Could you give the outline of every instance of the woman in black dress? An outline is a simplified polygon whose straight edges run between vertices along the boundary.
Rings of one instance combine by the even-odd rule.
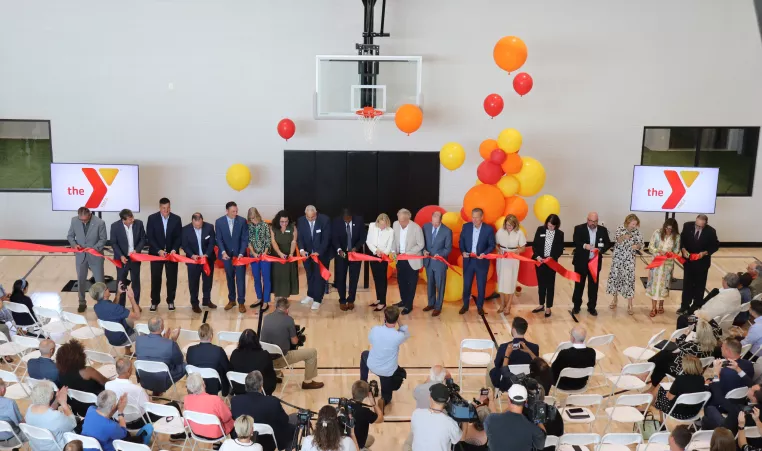
[[[703,375],[703,368],[700,359],[692,355],[684,355],[682,358],[682,373],[677,376],[668,391],[659,386],[655,403],[655,407],[663,413],[669,413],[672,408],[677,397],[683,394],[697,393],[706,391],[707,389]],[[702,404],[690,405],[684,405],[680,404],[672,413],[672,417],[682,420],[692,418],[698,414],[702,407]]]
[[[557,260],[563,254],[564,239],[564,235],[560,228],[560,218],[554,214],[550,214],[547,218],[543,226],[538,227],[533,242],[533,254],[532,258],[540,262],[549,257]],[[538,284],[539,306],[531,312],[538,313],[545,310],[545,317],[550,317],[553,304],[556,272],[544,264],[540,264],[536,269]]]
[[[79,341],[72,339],[60,347],[56,354],[56,365],[59,372],[59,383],[61,387],[65,386],[71,389],[90,393],[97,395],[103,391],[107,378],[95,369],[87,365],[87,361],[84,347]],[[70,405],[73,412],[79,416],[84,417],[90,404],[82,403],[72,398]]]
[[[31,315],[24,313],[18,313],[11,311],[14,321],[17,326],[24,327],[34,325],[36,322],[36,318],[33,311],[33,302],[27,295],[29,288],[29,283],[24,279],[19,279],[14,282],[12,293],[9,300],[11,302],[23,305],[27,307]]]
[[[248,374],[249,373],[256,370],[261,372],[263,379],[263,387],[266,394],[271,395],[274,391],[277,384],[277,379],[271,355],[261,347],[257,334],[251,329],[245,329],[240,336],[238,346],[232,353],[230,359],[232,371]],[[243,394],[245,390],[244,386],[233,382],[234,394]]]

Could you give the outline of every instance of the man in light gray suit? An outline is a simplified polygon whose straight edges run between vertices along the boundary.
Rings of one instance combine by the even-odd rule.
[[[394,238],[393,242],[392,253],[395,259],[398,255],[408,254],[413,255],[422,255],[425,243],[421,227],[412,220],[410,211],[403,208],[397,214],[398,220],[393,225]],[[418,272],[422,266],[422,260],[397,260],[397,276],[401,302],[394,304],[402,309],[401,314],[406,315],[412,311],[418,277]]]
[[[71,247],[77,249],[92,248],[102,253],[107,240],[106,226],[103,220],[92,215],[91,211],[85,207],[80,207],[78,211],[78,216],[73,218],[68,232],[67,239]],[[104,259],[87,253],[76,253],[75,257],[79,294],[79,303],[78,312],[84,312],[87,307],[85,296],[87,290],[86,283],[88,270],[92,271],[95,282],[104,282]]]
[[[423,226],[423,231],[425,242],[424,256],[441,256],[446,260],[452,249],[452,231],[446,226],[441,223],[442,213],[437,211],[433,213],[431,221]],[[445,291],[446,281],[447,265],[440,261],[432,259],[424,259],[423,264],[426,270],[428,291],[428,305],[422,311],[427,312],[433,310],[432,317],[440,316]]]

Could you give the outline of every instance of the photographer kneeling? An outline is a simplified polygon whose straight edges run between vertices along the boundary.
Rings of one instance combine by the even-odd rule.
[[[546,435],[543,422],[536,425],[524,415],[524,406],[528,399],[527,389],[522,385],[514,383],[507,393],[510,401],[505,412],[501,413],[493,413],[487,416],[484,425],[487,433],[489,450],[496,451],[510,449],[519,451],[537,449],[543,449]]]
[[[354,421],[354,432],[358,445],[360,449],[367,449],[371,447],[376,439],[368,433],[370,424],[376,424],[384,422],[383,411],[375,397],[370,391],[369,385],[366,381],[359,380],[354,383],[352,387],[352,413]],[[372,407],[372,411],[364,402],[367,399]]]

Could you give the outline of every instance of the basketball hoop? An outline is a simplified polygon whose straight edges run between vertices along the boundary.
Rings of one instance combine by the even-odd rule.
[[[359,120],[362,124],[365,138],[369,144],[373,142],[374,129],[377,122],[383,114],[383,111],[375,109],[372,107],[365,107],[356,111]]]

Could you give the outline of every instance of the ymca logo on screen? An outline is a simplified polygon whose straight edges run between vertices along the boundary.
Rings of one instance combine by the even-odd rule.
[[[685,196],[686,192],[693,184],[699,175],[701,171],[684,171],[664,170],[664,174],[672,190],[672,192],[663,204],[662,209],[669,210],[677,208]]]
[[[96,209],[101,207],[106,195],[108,191],[108,187],[112,185],[119,172],[119,169],[113,168],[101,168],[96,170],[95,168],[82,168],[82,171],[94,190],[85,204],[85,207]],[[71,186],[68,190],[68,194],[73,195],[84,195],[84,190],[77,190]],[[72,192],[73,190],[78,192]]]

